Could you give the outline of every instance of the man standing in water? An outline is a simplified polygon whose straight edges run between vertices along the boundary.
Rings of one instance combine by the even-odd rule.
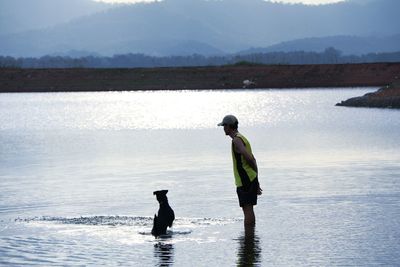
[[[219,126],[223,126],[225,134],[232,138],[232,154],[234,171],[235,181],[240,208],[242,207],[244,215],[244,222],[245,226],[255,226],[255,216],[253,206],[257,204],[257,195],[262,195],[262,190],[259,185],[258,178],[258,170],[256,160],[252,153],[251,147],[249,142],[243,135],[238,132],[238,121],[236,117],[232,115],[228,115],[223,118],[222,122],[217,125]]]

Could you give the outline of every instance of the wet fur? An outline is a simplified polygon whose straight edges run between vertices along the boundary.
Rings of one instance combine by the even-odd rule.
[[[151,234],[156,237],[167,234],[166,233],[167,227],[172,227],[173,222],[175,218],[174,212],[170,206],[169,205],[168,200],[166,195],[168,191],[169,190],[160,190],[162,191],[157,191],[153,192],[153,195],[156,195],[157,201],[159,202],[159,206],[158,215],[154,215],[153,227],[151,233]]]

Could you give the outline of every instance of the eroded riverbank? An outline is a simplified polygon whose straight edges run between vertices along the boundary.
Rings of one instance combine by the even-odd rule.
[[[208,67],[160,68],[106,69],[0,69],[0,92],[68,92],[97,91],[123,91],[146,90],[171,90],[194,89],[231,89],[252,88],[304,88],[327,87],[349,87],[386,86],[396,79],[400,74],[400,63],[377,63],[373,64],[346,64],[324,65],[256,65]]]

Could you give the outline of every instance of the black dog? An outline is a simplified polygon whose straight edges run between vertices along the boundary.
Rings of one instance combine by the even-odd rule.
[[[168,191],[169,190],[160,190],[162,191],[157,191],[153,192],[153,195],[157,195],[156,196],[159,203],[158,217],[156,214],[154,217],[153,228],[151,232],[152,235],[156,237],[167,234],[166,233],[167,227],[172,227],[172,224],[175,218],[174,212],[170,206],[169,205],[168,200],[166,195]]]

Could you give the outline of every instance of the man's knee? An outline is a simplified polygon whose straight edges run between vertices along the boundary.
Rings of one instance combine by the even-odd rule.
[[[253,205],[244,205],[242,208],[244,213],[247,214],[254,214]]]
[[[255,223],[255,216],[254,212],[253,207],[252,205],[247,205],[242,207],[243,208],[244,216],[244,224],[247,225],[254,225]]]

